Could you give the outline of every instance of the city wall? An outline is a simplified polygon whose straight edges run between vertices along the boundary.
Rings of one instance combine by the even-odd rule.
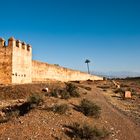
[[[101,77],[90,75],[86,73],[58,66],[42,62],[32,60],[32,48],[30,45],[15,39],[12,37],[8,39],[8,43],[6,46],[6,41],[2,38],[0,38],[0,84],[20,84],[36,82],[44,82],[48,80],[48,79],[53,80],[66,81],[85,80],[89,80],[87,79],[94,80],[103,80],[103,78]]]
[[[32,80],[33,82],[46,81],[49,79],[53,80],[66,81],[84,80],[89,80],[87,79],[94,80],[103,80],[103,78],[101,77],[90,75],[86,73],[78,71],[65,68],[58,66],[45,63],[37,61],[32,61]]]

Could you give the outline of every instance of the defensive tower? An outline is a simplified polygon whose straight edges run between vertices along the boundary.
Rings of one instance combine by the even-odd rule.
[[[8,39],[8,44],[6,47],[6,41],[2,38],[0,38],[0,84],[9,84],[13,83],[14,84],[27,83],[31,83],[32,81],[32,49],[30,45],[25,43],[26,42],[21,42],[20,40],[16,40],[12,37]]]

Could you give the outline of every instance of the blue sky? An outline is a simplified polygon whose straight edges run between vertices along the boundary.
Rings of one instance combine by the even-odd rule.
[[[11,36],[31,44],[33,48],[33,59],[42,61],[54,64],[58,64],[62,66],[80,70],[85,71],[87,70],[85,63],[84,64],[85,59],[91,59],[90,69],[94,71],[125,71],[140,72],[140,0],[11,0],[0,0],[0,36],[3,37],[7,40]]]

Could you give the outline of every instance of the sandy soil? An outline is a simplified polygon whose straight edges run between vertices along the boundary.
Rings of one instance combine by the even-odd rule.
[[[93,82],[84,82],[80,84],[76,84],[80,87],[78,92],[82,93],[80,98],[74,98],[67,100],[60,99],[51,97],[46,97],[44,98],[45,102],[44,102],[43,106],[51,106],[55,104],[65,103],[69,105],[70,108],[68,112],[64,115],[55,114],[55,113],[45,110],[40,109],[42,108],[37,108],[32,110],[28,113],[23,116],[17,117],[19,118],[14,118],[8,122],[0,124],[0,140],[56,140],[54,139],[62,140],[69,140],[71,139],[64,134],[65,129],[64,125],[69,124],[73,122],[86,123],[88,123],[94,126],[95,125],[100,128],[105,127],[110,133],[109,137],[105,138],[108,140],[139,140],[140,138],[140,125],[135,123],[133,119],[129,117],[110,103],[106,94],[102,89],[97,88],[97,84]],[[81,100],[81,99],[86,98],[93,101],[94,102],[102,108],[101,115],[100,119],[96,119],[89,117],[84,116],[83,114],[73,109],[73,104],[78,105]],[[25,90],[23,92],[27,94],[23,94],[21,89],[20,92],[16,98],[19,98],[21,93],[21,97],[25,98],[31,92],[35,92],[39,94],[42,94],[42,88],[47,85],[48,86],[53,87],[53,85],[51,84],[39,84],[33,85],[24,85],[20,86]],[[11,90],[6,90],[6,87],[1,87],[0,91],[2,94],[1,103],[3,98],[4,99],[13,99],[14,97],[13,95],[7,96],[4,93],[3,89],[7,92],[11,93]],[[92,88],[92,90],[91,91],[87,90],[81,87],[87,86]],[[65,84],[61,83],[57,83],[57,87],[58,86],[62,87]],[[16,91],[17,86],[12,86],[12,91]],[[18,91],[19,91],[20,87],[19,85],[18,87]],[[82,94],[85,93],[85,92],[88,94]]]

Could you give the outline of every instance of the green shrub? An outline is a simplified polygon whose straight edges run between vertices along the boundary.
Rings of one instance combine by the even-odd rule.
[[[66,112],[69,108],[67,104],[62,104],[60,105],[55,105],[52,107],[52,111],[56,113],[61,114],[61,115],[66,113]]]
[[[70,97],[69,91],[68,93],[66,90],[63,90],[60,95],[61,97],[61,99],[69,99]]]
[[[137,96],[138,95],[135,89],[128,88],[127,90],[131,92],[132,94],[132,96]]]
[[[125,99],[124,96],[125,94],[125,90],[121,88],[114,90],[115,93],[119,93],[121,98],[124,99]]]
[[[72,97],[80,97],[80,95],[76,90],[75,92],[71,92],[70,95]]]
[[[66,83],[66,88],[62,89],[55,89],[50,93],[50,97],[51,96],[58,98],[58,97],[62,99],[68,99],[72,97],[80,97],[80,95],[77,91],[78,88],[73,84],[71,83]]]
[[[97,140],[102,139],[108,136],[109,132],[108,134],[107,130],[103,129],[99,129],[96,127],[91,126],[87,124],[83,124],[81,125],[78,123],[74,123],[71,125],[66,125],[64,126],[68,129],[65,130],[65,134],[71,138],[71,139],[82,140]]]
[[[66,90],[70,95],[72,97],[80,97],[80,95],[77,91],[78,88],[73,84],[71,83],[67,83],[66,86]]]
[[[19,117],[20,112],[19,111],[19,110],[6,109],[4,110],[3,108],[3,112],[5,115],[4,116],[0,116],[0,123],[4,123],[8,122],[11,118],[15,118]]]
[[[34,95],[29,96],[26,102],[19,106],[14,106],[10,108],[6,109],[8,108],[2,110],[5,114],[5,116],[4,117],[0,117],[0,123],[3,123],[8,121],[12,118],[17,118],[15,117],[23,116],[29,112],[29,111],[42,103],[43,103],[43,101],[42,97],[37,94],[32,94]]]
[[[55,89],[51,91],[50,95],[53,97],[59,98],[58,97],[60,91],[57,89]]]
[[[7,118],[10,118],[8,119],[13,118],[17,118],[19,116],[20,112],[18,109],[18,108],[14,110],[10,110],[5,113]]]
[[[70,83],[66,83],[66,89],[69,93],[74,91],[78,89],[77,88],[74,84]]]
[[[99,106],[92,102],[86,99],[83,99],[80,104],[78,108],[79,111],[81,112],[86,116],[92,116],[96,118],[98,118],[99,117],[101,112],[101,108]]]
[[[29,102],[31,109],[33,107],[34,108],[36,106],[41,105],[39,104],[43,103],[43,99],[42,96],[41,96],[38,94],[32,94],[32,95],[28,97],[27,102],[28,104]]]

